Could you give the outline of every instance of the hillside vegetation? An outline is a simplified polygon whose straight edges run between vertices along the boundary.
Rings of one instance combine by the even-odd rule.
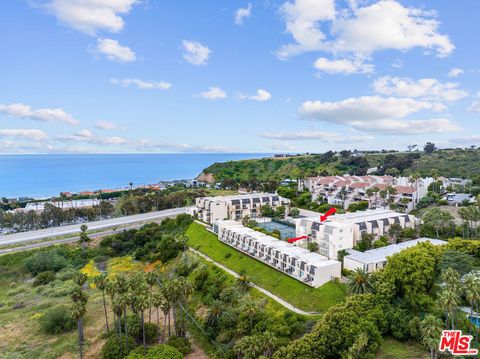
[[[359,156],[352,155],[349,150],[338,153],[330,151],[323,154],[317,154],[287,157],[254,159],[215,163],[203,170],[201,177],[205,178],[207,176],[211,179],[222,182],[226,180],[243,181],[248,181],[254,178],[260,181],[270,181],[316,175],[331,175],[348,173],[359,175],[366,174],[367,168],[378,167],[378,174],[408,175],[416,171],[423,176],[432,175],[432,171],[436,171],[438,175],[450,177],[471,177],[480,173],[480,149],[446,149],[436,151],[430,154],[422,152],[369,153]]]

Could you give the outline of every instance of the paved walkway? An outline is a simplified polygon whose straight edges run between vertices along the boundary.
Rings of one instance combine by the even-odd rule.
[[[287,302],[274,294],[261,287],[260,287],[253,283],[250,283],[250,286],[258,290],[264,294],[271,298],[286,308],[298,314],[305,315],[315,315],[320,314],[317,312],[307,312],[300,309]],[[190,247],[189,250],[208,261],[213,263],[217,266],[236,278],[240,278],[240,275],[232,270],[221,264],[215,261],[211,258],[196,250]]]

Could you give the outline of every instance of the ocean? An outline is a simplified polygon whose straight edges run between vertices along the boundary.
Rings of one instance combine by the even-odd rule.
[[[127,187],[129,182],[133,182],[134,186],[178,179],[191,179],[199,175],[203,169],[216,162],[264,157],[269,155],[263,154],[214,153],[216,154],[107,154],[29,155],[0,155],[0,197],[11,198],[25,196],[40,198],[55,196],[64,191],[70,192],[91,191]]]

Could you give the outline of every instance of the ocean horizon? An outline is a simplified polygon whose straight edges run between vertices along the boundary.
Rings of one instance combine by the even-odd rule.
[[[130,181],[135,186],[173,180],[191,179],[200,174],[203,169],[216,162],[235,160],[259,158],[272,155],[265,153],[183,153],[181,154],[28,154],[0,155],[0,197],[12,198],[25,196],[39,198],[58,196],[60,192],[69,192],[92,191],[103,189],[113,189],[127,187]]]

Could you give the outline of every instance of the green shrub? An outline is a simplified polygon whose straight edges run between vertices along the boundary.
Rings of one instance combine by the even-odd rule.
[[[63,282],[59,280],[54,280],[46,285],[37,289],[38,293],[40,293],[45,296],[51,298],[56,298],[68,296],[75,287],[75,284],[71,281]]]
[[[167,340],[166,344],[167,344],[175,348],[184,355],[188,354],[192,352],[191,345],[188,339],[183,337],[172,336]]]
[[[175,348],[169,345],[165,344],[160,344],[162,345],[159,345],[149,349],[146,356],[145,355],[145,359],[183,359],[184,356]]]
[[[128,336],[126,341],[124,335],[112,335],[105,343],[101,350],[101,359],[121,359],[127,357],[129,353],[132,349],[136,347],[136,343],[135,343],[134,339]]]
[[[78,272],[76,269],[71,266],[67,266],[59,271],[56,275],[56,276],[59,280],[64,281],[69,280],[74,278],[74,277]]]
[[[24,263],[25,269],[33,275],[36,275],[41,272],[47,271],[51,271],[56,272],[60,270],[66,266],[67,262],[64,257],[59,254],[56,250],[52,250],[46,251],[39,252],[27,258]]]
[[[130,352],[126,359],[183,359],[184,356],[178,350],[171,346],[166,344],[161,344],[151,348],[147,352],[144,356],[144,349],[141,345]]]
[[[22,293],[26,291],[26,288],[22,286],[18,286],[20,287],[15,287],[7,291],[6,294],[8,296],[14,296],[18,294]]]
[[[34,283],[33,281],[33,286],[37,287],[38,286],[47,284],[55,280],[55,273],[51,271],[43,271],[45,272],[40,272],[35,278]]]
[[[72,317],[70,311],[68,307],[61,305],[63,306],[57,306],[50,309],[40,318],[40,325],[43,331],[49,334],[57,334],[70,331],[75,327],[75,321]]]
[[[153,323],[145,323],[144,326],[145,329],[145,333],[146,343],[151,344],[155,343],[157,338],[157,325]],[[139,337],[142,341],[143,336],[142,331],[141,325],[140,328],[139,333]]]

